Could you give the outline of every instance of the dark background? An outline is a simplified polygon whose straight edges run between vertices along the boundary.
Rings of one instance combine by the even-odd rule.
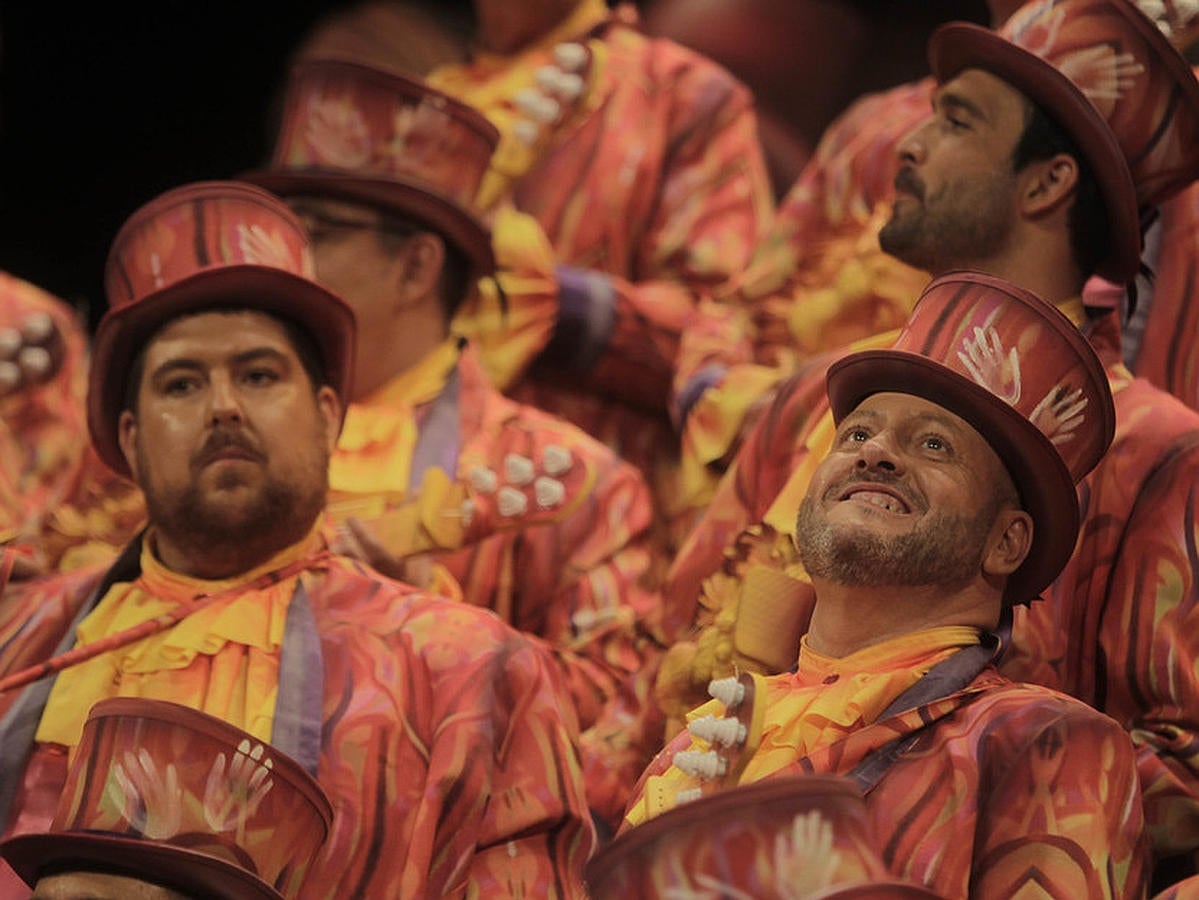
[[[320,13],[340,5],[330,0],[293,0],[289,2],[184,2],[72,4],[9,0],[0,17],[0,269],[31,281],[79,307],[93,326],[103,310],[102,276],[107,247],[130,212],[162,191],[193,180],[231,177],[257,164],[269,150],[267,116],[284,71],[286,54]]]
[[[261,163],[269,150],[270,116],[284,78],[288,54],[320,17],[354,5],[340,0],[218,0],[67,4],[30,0],[10,0],[0,6],[0,269],[39,285],[76,306],[92,327],[103,312],[102,275],[108,246],[126,216],[160,192],[193,180],[232,177]],[[923,37],[937,21],[955,17],[979,20],[985,12],[981,0],[754,0],[758,9],[795,35],[792,43],[773,37],[775,69],[755,67],[765,53],[743,53],[744,43],[763,44],[773,31],[748,22],[733,48],[712,45],[731,69],[772,96],[762,95],[763,117],[790,124],[813,141],[831,113],[858,93],[924,74]],[[650,15],[656,3],[688,6],[721,35],[728,34],[713,12],[733,0],[642,0],[645,18],[691,34],[672,17]],[[470,0],[414,0],[447,11],[466,8]],[[840,23],[834,28],[812,28],[811,21]]]

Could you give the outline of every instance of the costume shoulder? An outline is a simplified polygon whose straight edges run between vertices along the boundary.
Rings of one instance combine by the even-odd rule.
[[[612,83],[626,90],[640,83],[647,92],[670,98],[671,106],[684,115],[672,119],[672,125],[680,126],[688,122],[725,112],[739,111],[753,106],[752,94],[740,80],[717,62],[668,38],[647,36],[635,28],[621,22],[614,22],[604,31],[603,40],[610,55],[610,71]]]

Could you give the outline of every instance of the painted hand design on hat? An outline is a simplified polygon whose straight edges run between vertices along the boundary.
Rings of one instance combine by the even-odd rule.
[[[1068,385],[1060,384],[1049,391],[1045,397],[1037,404],[1030,418],[1034,425],[1046,435],[1054,445],[1064,444],[1072,439],[1075,431],[1085,420],[1084,410],[1087,405],[1087,399],[1080,388],[1071,390]]]
[[[290,270],[293,268],[287,243],[283,235],[269,231],[261,225],[256,224],[251,226],[239,225],[237,229],[237,235],[240,249],[247,262]]]
[[[265,747],[260,743],[251,744],[249,740],[242,740],[226,769],[226,756],[221,752],[213,762],[206,781],[203,807],[205,820],[209,827],[217,833],[231,831],[253,816],[258,806],[274,784],[270,776],[274,761],[269,756],[264,759]]]
[[[1137,77],[1144,73],[1145,67],[1130,53],[1117,53],[1110,45],[1100,44],[1065,55],[1057,63],[1060,70],[1072,80],[1106,117],[1114,106],[1127,91],[1131,90]]]
[[[453,152],[455,142],[453,138],[458,134],[450,114],[427,100],[423,100],[418,105],[400,107],[394,115],[393,137],[387,148],[388,154],[396,160],[396,170],[407,170],[420,169],[423,163],[437,158],[440,154]]]
[[[1003,27],[1003,32],[1016,41],[1026,50],[1044,59],[1056,44],[1061,25],[1066,21],[1065,10],[1052,8],[1059,0],[1042,0],[1035,3],[1026,3],[1011,15]],[[1041,31],[1040,41],[1030,41],[1024,33],[1033,24]]]
[[[369,161],[372,141],[364,116],[354,103],[347,98],[333,98],[317,93],[309,101],[308,123],[305,137],[316,159],[325,164],[351,170],[361,168]]]
[[[795,816],[790,832],[776,836],[774,852],[774,865],[780,890],[785,887],[794,892],[793,896],[802,897],[831,885],[840,862],[840,855],[834,848],[834,834],[832,822],[817,809]]]
[[[1015,406],[1019,403],[1022,391],[1020,359],[1015,347],[1006,352],[997,331],[989,325],[985,330],[981,327],[973,328],[973,338],[965,338],[958,354],[959,359],[977,383],[1009,404]]]
[[[119,815],[144,837],[153,840],[163,840],[178,833],[181,825],[182,807],[182,792],[176,767],[170,763],[162,771],[144,748],[135,752],[126,750],[121,760],[114,764],[106,788],[106,798],[116,809]]]

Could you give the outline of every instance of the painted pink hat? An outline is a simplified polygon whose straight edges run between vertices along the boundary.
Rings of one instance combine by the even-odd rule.
[[[793,897],[818,865],[823,870],[819,882],[807,885],[811,891],[874,884],[891,878],[880,853],[862,794],[851,780],[836,775],[804,775],[769,779],[715,793],[678,806],[620,835],[595,855],[586,868],[587,887],[592,900],[633,900],[674,896],[751,896],[762,900],[782,900]],[[928,897],[928,893],[895,893],[896,897]],[[823,847],[812,839],[815,835],[828,841]]]
[[[926,288],[892,348],[851,354],[831,365],[826,378],[831,409],[838,423],[872,393],[897,392],[923,397],[957,415],[978,431],[1003,461],[1034,524],[1033,544],[1026,561],[1010,576],[1004,598],[1013,603],[1029,603],[1057,577],[1073,551],[1079,525],[1079,508],[1074,485],[1096,465],[1113,438],[1115,417],[1110,388],[1101,363],[1080,331],[1054,306],[1004,280],[977,272],[952,271],[934,280]]]
[[[1039,105],[1075,139],[1097,177],[1109,219],[1109,254],[1097,273],[1117,283],[1129,283],[1138,271],[1141,248],[1140,210],[1158,205],[1199,176],[1199,86],[1191,67],[1163,33],[1168,19],[1164,5],[1147,0],[1040,0],[1024,5],[996,32],[972,24],[952,23],[939,27],[930,40],[929,55],[932,72],[943,83],[967,68],[980,68],[999,76]]]
[[[105,288],[110,308],[97,327],[93,343],[88,398],[88,425],[98,456],[115,471],[127,476],[131,473],[119,447],[117,422],[125,401],[130,362],[158,329],[180,315],[221,307],[258,310],[291,321],[311,336],[320,352],[326,381],[344,398],[350,394],[356,328],[353,313],[345,303],[315,281],[308,233],[283,201],[256,186],[232,181],[205,181],[170,190],[136,210],[118,232],[107,259]]]
[[[88,716],[49,832],[12,837],[0,845],[0,854],[26,883],[32,886],[43,874],[100,868],[203,896],[273,900],[296,896],[311,864],[330,833],[333,809],[316,781],[297,762],[224,721],[179,704],[131,698],[113,698],[96,703]]]
[[[480,112],[424,84],[400,74],[348,60],[312,59],[294,65],[285,94],[281,122],[269,167],[240,176],[284,196],[315,193],[381,207],[429,226],[457,246],[470,260],[478,277],[495,270],[489,230],[474,210],[474,200],[499,138],[498,131]]]

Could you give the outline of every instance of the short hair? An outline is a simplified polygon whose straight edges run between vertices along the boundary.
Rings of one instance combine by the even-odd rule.
[[[1075,160],[1078,168],[1078,182],[1068,220],[1071,254],[1075,264],[1084,277],[1092,275],[1109,251],[1109,215],[1092,168],[1072,137],[1038,105],[1026,99],[1027,116],[1024,129],[1012,154],[1013,171],[1018,172],[1033,162],[1047,160],[1058,154],[1067,154]]]
[[[329,383],[326,375],[325,361],[316,341],[310,333],[293,320],[251,307],[234,304],[207,307],[175,317],[159,326],[140,346],[129,368],[122,409],[137,413],[137,400],[144,373],[147,349],[163,328],[176,321],[212,312],[223,313],[257,312],[268,316],[282,325],[314,393]]]
[[[471,285],[470,279],[472,267],[466,255],[455,242],[447,238],[445,234],[382,207],[376,207],[380,217],[377,233],[384,249],[391,253],[397,253],[407,240],[419,233],[433,234],[441,240],[445,251],[444,262],[438,284],[439,298],[447,323],[452,319],[469,292]]]

